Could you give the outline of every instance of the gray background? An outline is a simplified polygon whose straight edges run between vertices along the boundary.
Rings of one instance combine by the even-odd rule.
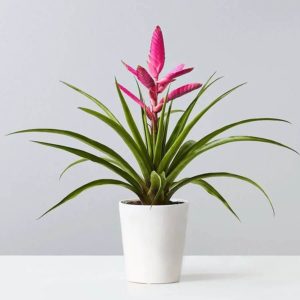
[[[135,82],[120,63],[121,58],[133,65],[145,64],[153,28],[159,23],[164,31],[166,50],[166,70],[182,62],[195,67],[194,72],[181,78],[177,83],[205,81],[214,70],[226,77],[200,101],[197,107],[198,111],[218,94],[238,83],[248,81],[247,85],[209,112],[194,129],[189,137],[196,138],[227,123],[253,116],[274,116],[289,119],[294,125],[263,123],[236,128],[227,134],[253,134],[273,138],[300,149],[299,135],[300,131],[299,106],[300,1],[294,1],[66,1],[2,1],[0,3],[0,150],[1,205],[0,210],[0,254],[121,254],[121,244],[118,211],[118,201],[132,196],[128,191],[113,187],[105,187],[89,191],[39,221],[34,219],[77,186],[97,178],[110,177],[110,172],[103,168],[89,164],[76,167],[59,182],[58,177],[60,170],[75,158],[69,154],[30,143],[30,139],[60,142],[70,145],[80,145],[72,140],[40,134],[6,137],[6,133],[19,129],[35,127],[51,127],[72,129],[105,142],[133,161],[122,141],[109,129],[96,120],[77,110],[78,106],[95,107],[81,96],[58,82],[64,80],[83,88],[99,98],[123,118],[113,83],[114,75],[123,83],[134,90]],[[244,183],[228,179],[211,180],[231,202],[243,221],[240,225],[220,203],[195,186],[188,186],[176,195],[190,201],[189,221],[185,254],[300,254],[299,217],[300,205],[299,196],[300,160],[294,153],[272,146],[261,144],[240,143],[221,147],[195,160],[183,175],[212,171],[232,171],[247,175],[261,183],[272,197],[277,213],[275,218],[261,193]],[[176,108],[184,107],[191,100],[191,96],[176,101]],[[128,100],[138,117],[139,109]]]

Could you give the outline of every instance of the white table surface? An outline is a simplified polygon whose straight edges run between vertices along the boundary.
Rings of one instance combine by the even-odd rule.
[[[300,299],[300,256],[189,256],[184,258],[181,282],[172,284],[156,284],[152,285],[128,283],[125,278],[123,257],[119,256],[1,256],[0,261],[0,300],[7,300],[36,300],[60,299],[73,300],[81,299],[88,300],[92,299],[103,300],[116,299],[120,300],[133,299],[149,299],[153,300],[168,299],[192,299],[253,300]]]

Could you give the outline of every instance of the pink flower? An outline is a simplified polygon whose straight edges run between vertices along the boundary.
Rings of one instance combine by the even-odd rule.
[[[148,90],[150,98],[151,106],[149,107],[145,105],[142,101],[123,86],[119,85],[121,90],[128,96],[142,107],[146,112],[148,117],[153,120],[156,120],[157,113],[161,111],[164,102],[164,98],[157,104],[158,95],[164,91],[170,83],[175,81],[178,77],[191,72],[194,68],[185,68],[184,64],[180,64],[168,73],[161,79],[158,78],[164,66],[165,60],[165,52],[163,35],[160,27],[157,25],[153,33],[148,58],[148,72],[143,66],[138,66],[136,69],[122,61],[127,70],[133,74]],[[169,93],[167,101],[173,100],[190,92],[201,87],[201,83],[191,83],[193,84],[188,84],[174,90]]]
[[[203,85],[199,83],[192,83],[180,87],[176,89],[171,91],[168,95],[167,102],[173,100],[186,94],[192,91],[201,87]],[[155,106],[153,111],[157,113],[157,112],[161,111],[163,105],[165,100],[165,98],[164,98],[160,100],[159,104],[156,107]]]
[[[137,71],[133,68],[127,64],[123,61],[122,62],[127,69],[129,71],[136,76],[137,76]]]
[[[151,89],[155,87],[155,83],[154,81],[147,71],[147,70],[140,66],[139,65],[136,71],[138,80],[146,87],[146,88]]]
[[[175,69],[170,72],[162,79],[158,81],[158,92],[162,92],[171,82],[175,81],[175,77],[176,78],[192,71],[193,69],[194,68],[190,68],[184,69],[184,64],[178,65]]]
[[[153,77],[157,80],[160,73],[163,68],[165,60],[165,55],[164,42],[162,32],[160,27],[158,26],[157,25],[153,33],[150,48],[150,52],[148,58],[148,64],[149,70]]]
[[[153,114],[149,108],[137,97],[127,89],[125,87],[118,83],[118,85],[121,91],[122,91],[133,100],[138,104],[144,109],[149,119],[153,119]]]

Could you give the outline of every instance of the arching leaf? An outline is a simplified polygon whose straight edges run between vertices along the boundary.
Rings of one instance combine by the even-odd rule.
[[[84,96],[86,97],[93,102],[104,111],[107,116],[111,119],[120,124],[120,123],[118,120],[110,110],[101,102],[100,101],[89,94],[76,87],[75,86],[63,81],[60,81],[64,84],[69,87],[78,92]]]
[[[37,219],[41,218],[51,211],[77,196],[84,191],[93,187],[104,185],[118,185],[128,189],[135,193],[136,193],[135,189],[134,189],[128,184],[118,180],[112,179],[99,179],[101,180],[96,180],[88,183],[78,188],[69,194],[65,197],[59,202],[44,213]]]
[[[200,91],[198,93],[195,98],[189,105],[176,124],[176,125],[171,134],[166,145],[166,150],[169,150],[171,146],[172,146],[176,139],[182,131],[185,126],[192,111],[196,104],[199,99],[210,86],[222,78],[222,77],[217,78],[211,82],[212,78],[214,77],[215,73],[213,73],[202,87]]]
[[[243,124],[255,122],[266,121],[275,121],[289,123],[291,123],[287,121],[282,119],[274,118],[250,118],[252,119],[247,119],[236,122],[222,127],[208,134],[195,143],[190,147],[189,148],[185,147],[184,149],[187,150],[183,153],[180,153],[180,158],[179,155],[180,149],[179,151],[176,155],[176,156],[172,162],[172,163],[168,169],[168,174],[176,167],[178,162],[191,153],[199,149],[209,142],[212,139],[218,135],[232,128]]]
[[[103,158],[97,156],[82,150],[66,146],[55,144],[37,141],[32,141],[35,143],[55,148],[60,149],[78,156],[100,164],[111,170],[123,178],[135,187],[137,192],[142,192],[141,187],[135,180],[132,176],[123,170],[109,162]]]
[[[78,160],[77,160],[68,165],[61,173],[59,177],[60,180],[64,174],[71,168],[76,165],[80,164],[84,162],[89,161],[88,159],[83,158]]]
[[[109,147],[105,145],[87,137],[83,135],[72,131],[48,128],[38,128],[36,129],[30,129],[18,131],[12,133],[10,134],[29,133],[34,132],[49,133],[62,135],[74,138],[104,153],[113,159],[127,171],[141,184],[143,184],[143,182],[139,175],[136,172],[129,164],[126,160],[121,157],[117,152],[113,150]]]
[[[115,130],[115,131],[123,140],[131,151],[135,157],[140,167],[145,179],[148,179],[150,175],[151,171],[151,163],[148,159],[144,152],[140,151],[140,150],[133,138],[130,135],[123,127],[116,123],[111,120],[102,114],[93,110],[86,108],[80,107],[79,109],[99,119]]]
[[[259,189],[264,195],[267,199],[272,209],[274,215],[275,215],[275,211],[272,203],[270,198],[261,186],[250,178],[237,174],[226,172],[212,172],[208,173],[205,173],[187,178],[185,178],[173,184],[171,189],[168,195],[169,199],[176,192],[181,188],[186,185],[193,182],[195,180],[209,178],[220,177],[224,177],[235,178],[246,182],[249,183]]]
[[[230,137],[218,139],[207,144],[198,150],[191,153],[181,161],[167,177],[168,183],[171,184],[182,170],[196,157],[205,152],[209,150],[228,143],[237,142],[259,142],[271,144],[286,148],[295,152],[298,154],[298,152],[290,147],[276,141],[269,139],[259,137],[251,136],[232,136]]]
[[[119,96],[120,102],[121,102],[125,117],[128,125],[139,148],[143,153],[144,151],[144,157],[145,155],[148,161],[150,160],[146,147],[138,129],[133,118],[129,108],[125,100],[117,82],[116,80],[115,82],[116,88]]]
[[[197,114],[191,122],[187,125],[185,127],[175,140],[160,163],[158,170],[160,172],[166,169],[169,165],[171,161],[189,133],[194,126],[207,111],[228,95],[237,89],[245,84],[245,83],[238,85],[224,93],[218,97],[204,109],[198,114]]]

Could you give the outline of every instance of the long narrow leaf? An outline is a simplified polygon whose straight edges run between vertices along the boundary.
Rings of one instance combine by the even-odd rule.
[[[120,124],[120,123],[113,113],[101,102],[100,101],[89,94],[80,89],[76,87],[75,86],[63,81],[60,81],[64,84],[69,87],[78,92],[89,99],[93,102],[104,111],[107,116],[116,122]]]
[[[61,179],[62,176],[70,169],[74,166],[78,165],[76,164],[81,164],[81,163],[89,161],[88,159],[83,159],[85,158],[81,159],[75,161],[70,164],[64,169],[60,175],[59,179]],[[118,162],[113,159],[106,157],[100,157],[102,158],[108,162],[109,162],[121,168],[123,168],[123,165],[122,165]]]
[[[226,177],[238,179],[246,182],[252,185],[261,191],[267,199],[272,209],[274,215],[275,215],[275,211],[272,202],[270,198],[263,188],[256,182],[249,178],[241,175],[227,172],[211,172],[209,173],[205,173],[188,178],[185,178],[177,182],[172,185],[172,188],[169,193],[169,197],[172,197],[173,194],[181,188],[187,184],[188,184],[195,180],[209,178],[222,177]]]
[[[153,148],[151,136],[148,123],[147,124],[147,119],[146,115],[145,110],[141,108],[141,113],[143,125],[145,139],[147,147],[148,154],[150,158],[151,162],[153,158]]]
[[[263,188],[256,182],[249,178],[241,175],[232,173],[224,172],[212,172],[214,173],[209,173],[201,174],[201,178],[221,177],[229,177],[238,179],[249,183],[254,186],[262,192],[267,199],[272,209],[274,216],[275,214],[275,212],[274,207],[270,198]]]
[[[215,73],[213,73],[202,87],[194,99],[182,115],[178,121],[172,133],[169,138],[166,146],[166,150],[167,150],[171,147],[178,136],[182,131],[185,126],[192,111],[196,104],[199,99],[210,86],[222,78],[222,77],[217,78],[211,82],[212,78],[214,77]]]
[[[164,119],[163,117],[160,117],[158,125],[158,130],[156,142],[154,150],[154,156],[153,163],[154,161],[154,166],[157,167],[161,159],[162,155],[163,144],[164,138],[165,128]],[[167,103],[166,98],[167,100],[167,96],[166,96],[162,109],[162,111],[161,116],[164,116],[165,110]]]
[[[261,121],[277,121],[281,122],[290,123],[291,122],[282,119],[274,118],[250,118],[252,119],[247,119],[232,123],[216,130],[208,134],[188,148],[184,147],[185,152],[183,152],[179,150],[172,162],[168,170],[167,174],[171,173],[181,160],[186,156],[202,147],[212,139],[218,135],[232,128],[243,124]],[[183,144],[182,149],[183,147],[186,144]]]
[[[77,160],[68,165],[61,173],[59,177],[60,180],[64,174],[71,168],[76,165],[80,164],[84,162],[89,161],[88,159],[83,158],[78,160]]]
[[[171,146],[170,147],[160,164],[158,171],[160,172],[166,169],[169,165],[171,161],[189,133],[194,126],[207,111],[228,95],[237,89],[245,84],[245,83],[238,85],[224,93],[218,97],[204,109],[198,114],[194,117],[194,118],[182,131]]]
[[[150,159],[146,148],[146,147],[138,129],[130,111],[130,110],[120,89],[118,84],[116,80],[115,83],[119,97],[121,103],[123,108],[124,113],[127,123],[129,127],[138,146],[143,153],[144,151],[147,158],[149,162]]]
[[[293,151],[298,154],[300,154],[298,152],[290,147],[276,141],[269,139],[259,137],[251,136],[232,136],[230,137],[218,139],[207,144],[203,147],[199,149],[199,150],[192,153],[187,157],[180,162],[169,175],[167,178],[169,184],[171,184],[182,170],[196,157],[205,152],[216,147],[229,143],[236,142],[258,142],[267,143],[279,146]]]
[[[150,175],[151,171],[151,163],[148,159],[144,152],[140,151],[140,150],[136,143],[129,133],[125,130],[123,126],[121,126],[113,121],[102,114],[96,111],[86,108],[84,108],[80,107],[79,109],[99,119],[105,123],[113,129],[123,140],[129,148],[135,157],[140,167],[142,172],[145,179],[148,179]]]
[[[134,189],[128,184],[124,182],[118,180],[112,179],[99,179],[101,180],[96,180],[88,183],[78,188],[77,189],[70,193],[59,202],[44,213],[37,219],[41,218],[51,211],[77,196],[81,193],[86,190],[97,186],[106,185],[118,185],[128,189],[135,193],[136,193],[135,189]]]
[[[185,112],[185,110],[179,109],[173,109],[175,110],[171,110],[170,113],[171,114],[180,113]],[[173,103],[172,101],[171,103]],[[166,117],[166,114],[165,115]]]
[[[163,157],[165,153],[166,149],[166,144],[168,133],[169,127],[170,117],[172,113],[172,111],[174,112],[174,110],[172,110],[172,109],[173,101],[171,101],[167,114],[166,118],[165,119],[164,133],[163,140],[162,149],[162,153],[161,157]],[[164,115],[165,117],[165,114]]]
[[[74,154],[78,156],[100,164],[111,170],[123,178],[131,184],[136,188],[137,193],[142,191],[140,186],[131,175],[126,172],[103,158],[97,156],[88,152],[78,149],[66,146],[55,144],[37,141],[32,141],[34,142],[43,145],[63,150],[70,153]]]
[[[196,141],[192,140],[189,140],[182,144],[182,145],[178,151],[167,171],[167,175],[176,167],[189,152],[192,147],[196,144]]]
[[[167,199],[170,200],[174,193],[180,188],[189,183],[191,183],[199,185],[203,188],[210,194],[218,199],[223,203],[226,208],[228,208],[231,213],[240,221],[239,217],[238,216],[234,211],[229,204],[221,194],[210,184],[201,178],[197,179],[193,178],[187,178],[178,183],[179,188],[173,188],[169,193],[167,196]]]
[[[147,147],[148,154],[150,158],[151,162],[153,158],[153,149],[152,140],[150,132],[147,121],[147,117],[145,109],[141,108],[141,113],[143,125],[145,140]],[[139,85],[138,81],[135,79],[137,86],[140,100],[145,104],[145,102]]]
[[[34,132],[49,133],[62,135],[74,138],[104,153],[113,159],[117,162],[127,171],[141,184],[143,183],[142,179],[140,177],[136,172],[129,164],[126,160],[121,157],[118,153],[107,146],[98,142],[83,135],[72,131],[66,130],[47,128],[37,128],[35,129],[30,129],[18,131],[11,133],[12,134],[27,133]]]
[[[212,185],[205,181],[201,179],[191,182],[193,183],[201,186],[210,194],[220,200],[229,211],[240,221],[241,221],[237,214],[234,211],[229,204],[225,199]]]

